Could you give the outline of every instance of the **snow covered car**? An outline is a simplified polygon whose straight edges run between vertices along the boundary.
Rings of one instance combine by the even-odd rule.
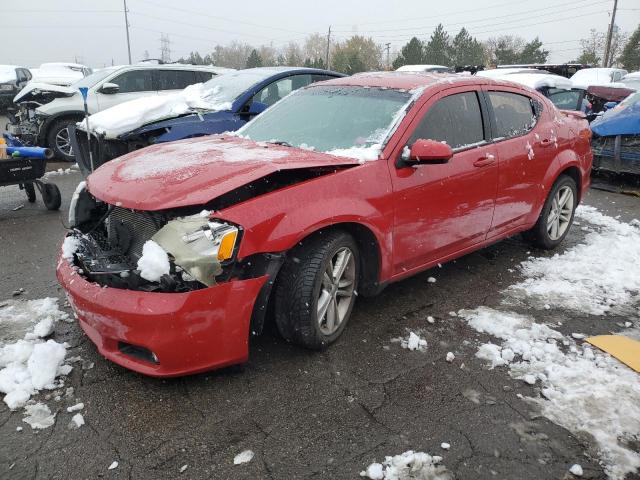
[[[572,82],[565,77],[537,69],[518,67],[512,68],[503,68],[481,71],[475,74],[482,77],[499,79],[516,82],[538,91],[551,100],[558,109],[569,110],[584,111],[586,104],[585,96],[586,92],[583,88],[575,88]]]
[[[594,158],[594,169],[622,173],[640,174],[640,91],[632,94],[614,108],[606,112],[591,123],[591,129],[593,133],[592,146]]]
[[[618,86],[623,87],[624,85],[620,84],[621,79],[628,73],[626,70],[618,68],[586,68],[576,72],[570,79],[573,83],[574,87],[585,89],[592,86]]]
[[[32,81],[13,98],[19,111],[10,117],[9,131],[27,145],[50,147],[58,158],[70,161],[75,160],[69,137],[68,127],[83,119],[84,113],[83,99],[78,89],[84,87],[89,89],[87,102],[89,113],[94,113],[124,102],[141,97],[166,95],[182,89],[189,85],[209,80],[213,76],[231,70],[217,67],[174,64],[163,65],[147,64],[140,64],[105,68],[77,81],[70,86],[64,86]]]
[[[636,72],[629,73],[623,77],[620,81],[623,85],[627,88],[633,89],[640,92],[640,71]]]
[[[12,103],[12,100],[19,91],[31,80],[32,75],[28,68],[12,65],[0,65],[0,110],[3,110]]]
[[[82,64],[61,62],[42,63],[38,68],[31,69],[34,82],[60,86],[69,86],[92,73],[92,69]]]
[[[395,71],[404,72],[419,72],[442,73],[452,73],[453,70],[449,67],[440,65],[431,65],[427,64],[425,65],[418,64],[414,65],[405,65],[400,67]]]
[[[204,84],[191,86],[183,91],[167,97],[154,99],[144,98],[122,104],[89,117],[89,127],[92,133],[91,146],[94,167],[129,152],[153,144],[237,130],[248,121],[291,92],[314,82],[345,76],[339,73],[320,69],[292,67],[263,67],[242,70],[212,79]],[[78,163],[85,176],[91,171],[86,126],[83,121],[72,135],[72,143],[78,155]]]
[[[386,285],[523,231],[539,247],[552,249],[562,242],[570,228],[576,207],[588,187],[592,159],[589,127],[580,112],[561,112],[541,94],[515,84],[468,76],[380,72],[330,80],[299,89],[233,134],[215,135],[149,146],[102,165],[77,189],[70,206],[70,230],[63,244],[56,273],[85,332],[105,357],[128,368],[153,376],[179,376],[242,362],[248,359],[250,335],[261,332],[267,312],[271,312],[283,337],[310,349],[321,349],[336,341],[346,327],[357,297],[374,295]]]

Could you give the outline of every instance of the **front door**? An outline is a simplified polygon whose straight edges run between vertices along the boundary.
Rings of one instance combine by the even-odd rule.
[[[398,168],[393,157],[390,164],[395,214],[393,259],[396,274],[400,275],[463,250],[484,240],[490,227],[493,215],[498,175],[498,165],[494,147],[486,142],[489,132],[481,102],[480,91],[471,87],[460,87],[446,90],[428,100],[407,130],[394,155],[401,154],[404,146],[411,146],[416,139],[427,139],[445,142],[453,149],[454,155],[447,163]]]

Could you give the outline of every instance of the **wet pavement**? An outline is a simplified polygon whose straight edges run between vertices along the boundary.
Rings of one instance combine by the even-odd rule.
[[[242,366],[179,379],[159,380],[132,373],[103,359],[74,323],[59,323],[53,339],[69,342],[68,356],[82,356],[87,370],[77,363],[64,384],[75,388],[74,396],[57,401],[42,394],[35,397],[57,412],[55,426],[41,431],[30,430],[20,411],[12,413],[0,402],[0,478],[132,478],[136,479],[355,478],[371,463],[410,449],[443,456],[443,463],[457,479],[571,479],[568,469],[574,462],[583,465],[585,478],[606,478],[596,459],[590,456],[592,445],[588,436],[577,436],[538,415],[534,407],[516,395],[536,396],[536,388],[511,378],[505,369],[488,370],[475,356],[478,341],[487,340],[448,312],[482,305],[496,306],[502,289],[520,280],[517,266],[530,255],[552,255],[533,250],[517,236],[389,287],[379,297],[359,301],[343,337],[324,353],[311,352],[289,345],[271,330],[252,341],[250,362]],[[16,187],[0,188],[1,302],[23,287],[25,299],[53,296],[64,299],[54,274],[56,252],[63,236],[69,199],[80,178],[78,172],[48,177],[64,191],[62,212],[47,212],[40,198],[32,206]],[[592,189],[584,202],[624,221],[640,217],[640,198]],[[409,352],[390,340],[407,334],[407,329],[421,329],[429,345],[425,352]],[[567,315],[567,328],[580,321],[580,332],[594,333],[613,328],[616,318],[593,319]],[[86,425],[77,430],[67,428],[72,415],[65,408],[83,401]],[[255,459],[245,465],[233,465],[234,456],[247,448],[255,451]],[[580,241],[585,232],[573,227],[564,248]],[[537,314],[539,321],[565,314],[553,310]],[[444,361],[449,350],[457,355],[453,363]],[[448,452],[439,448],[443,441],[452,444]],[[427,323],[427,315],[436,318],[434,324]],[[116,460],[118,468],[107,469]]]

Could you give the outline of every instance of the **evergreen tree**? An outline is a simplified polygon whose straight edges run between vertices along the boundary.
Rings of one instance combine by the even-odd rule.
[[[440,23],[434,31],[425,47],[425,54],[424,59],[425,63],[432,64],[442,65],[446,66],[451,65],[451,48],[449,36]]]
[[[640,69],[640,27],[639,25],[630,37],[623,50],[618,60],[627,71],[634,71]]]
[[[521,52],[519,53],[517,63],[527,64],[534,63],[545,63],[547,58],[549,54],[549,51],[542,49],[542,43],[537,36],[535,39],[530,42],[525,44]]]
[[[246,68],[250,68],[261,67],[262,65],[262,59],[258,53],[256,49],[253,49],[250,54],[247,60],[246,64]]]
[[[404,65],[420,64],[424,64],[424,45],[418,38],[414,37],[406,44],[402,47],[400,55],[393,61],[393,68],[396,69]]]
[[[483,65],[484,63],[484,48],[482,44],[469,34],[465,28],[462,28],[458,34],[454,38],[451,45],[451,61],[454,66]]]
[[[519,53],[514,46],[509,43],[506,39],[499,39],[497,43],[496,47],[493,53],[497,65],[505,65],[514,64],[518,63]]]

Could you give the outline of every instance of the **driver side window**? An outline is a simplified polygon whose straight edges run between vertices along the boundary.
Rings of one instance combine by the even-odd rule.
[[[295,75],[281,79],[268,85],[254,95],[253,100],[254,101],[262,103],[269,107],[293,91],[310,84],[312,81],[311,75]]]
[[[117,84],[119,87],[119,93],[126,93],[147,91],[151,91],[155,90],[153,86],[153,72],[150,70],[134,70],[122,74],[111,80],[111,83]]]
[[[417,139],[434,140],[446,143],[453,149],[461,148],[484,141],[484,133],[482,116],[476,92],[465,92],[444,97],[431,106],[411,136],[408,144],[412,145]]]

